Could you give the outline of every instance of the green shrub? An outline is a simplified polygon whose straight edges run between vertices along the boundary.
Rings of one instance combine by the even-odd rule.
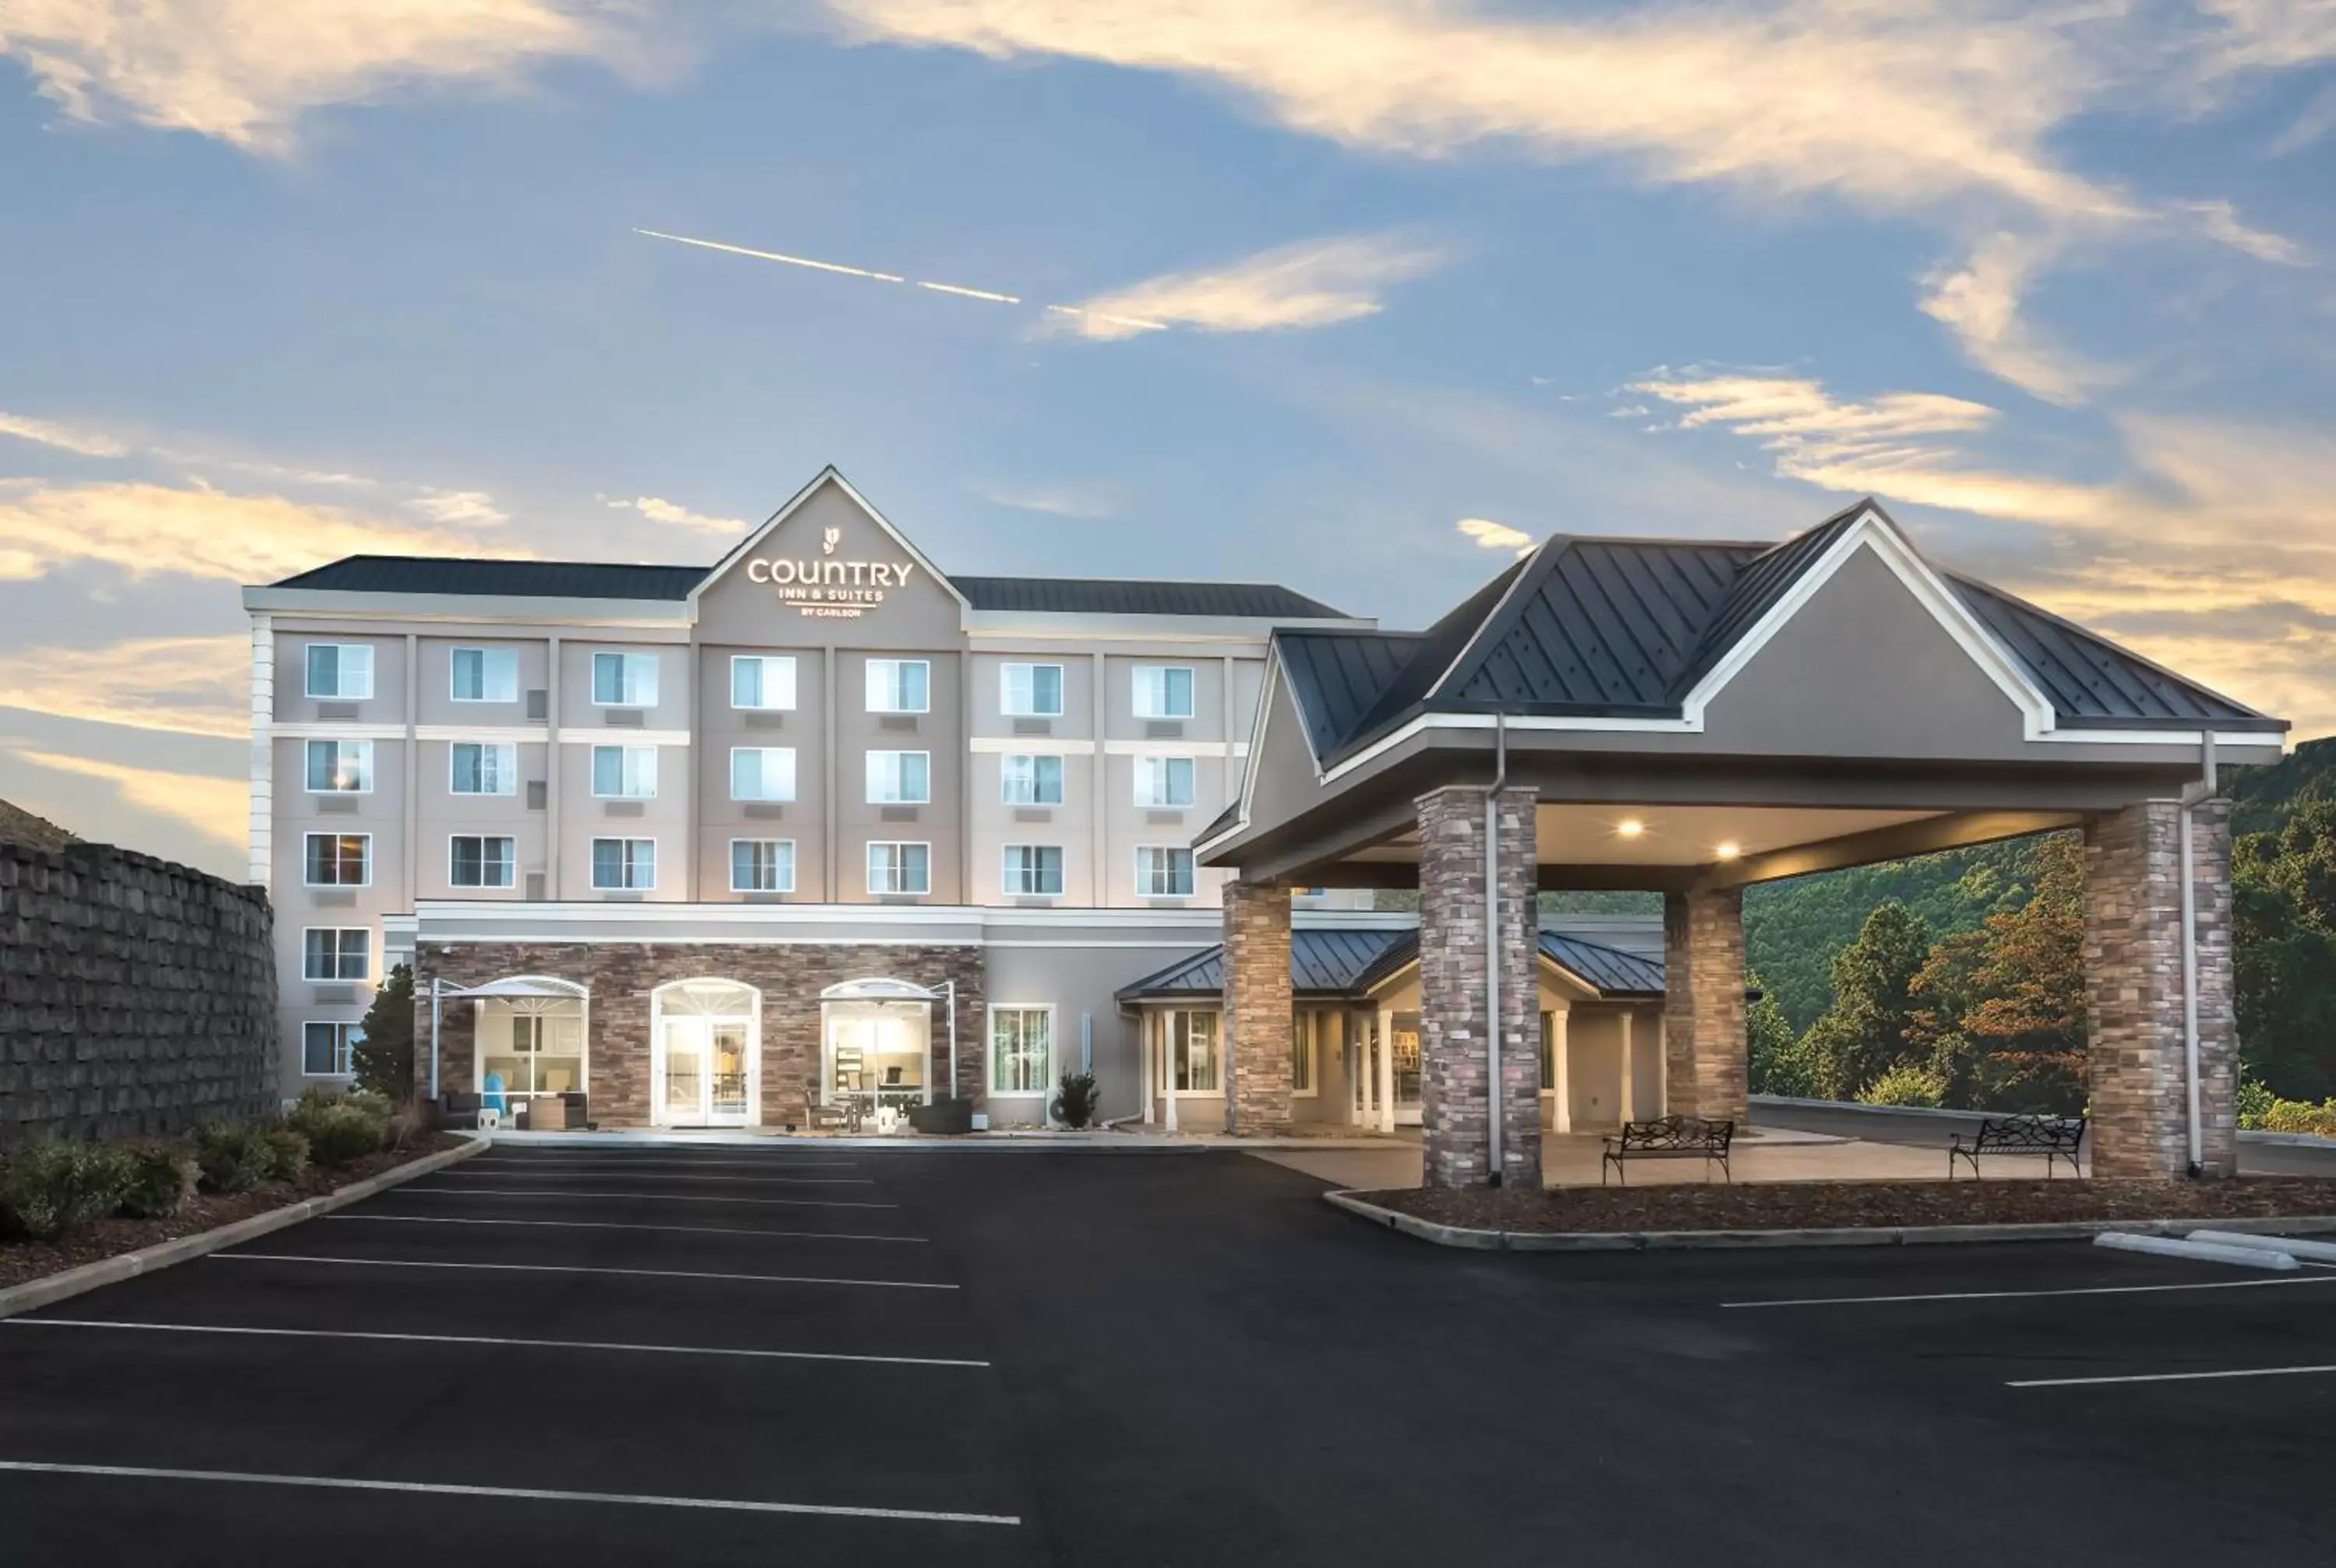
[[[1093,1121],[1099,1094],[1097,1081],[1092,1073],[1064,1074],[1057,1090],[1054,1107],[1055,1115],[1066,1126],[1076,1129],[1085,1127]]]
[[[2235,1104],[2237,1125],[2244,1129],[2261,1129],[2263,1125],[2263,1119],[2278,1102],[2278,1097],[2268,1086],[2253,1078],[2243,1076],[2236,1090]]]
[[[2306,1102],[2274,1099],[2261,1118],[2262,1131],[2309,1134],[2336,1137],[2336,1097],[2318,1105]]]
[[[274,1153],[267,1141],[267,1129],[258,1126],[225,1124],[210,1124],[198,1128],[195,1135],[196,1154],[202,1188],[219,1193],[248,1193],[268,1179],[274,1164]]]
[[[11,1227],[36,1239],[49,1239],[114,1213],[132,1180],[129,1152],[117,1145],[43,1140],[25,1144],[10,1154],[0,1169],[0,1211]]]
[[[314,1088],[302,1096],[287,1116],[287,1125],[307,1136],[309,1155],[317,1164],[338,1168],[385,1148],[390,1135],[393,1110],[384,1096],[365,1092],[339,1095]]]
[[[1880,1073],[1857,1096],[1862,1103],[1873,1105],[1935,1107],[1942,1104],[1948,1088],[1943,1075],[1931,1067],[1903,1063]]]
[[[296,1181],[306,1173],[310,1163],[309,1141],[302,1132],[288,1126],[274,1126],[266,1129],[263,1137],[270,1154],[268,1176],[272,1180],[289,1182]]]
[[[122,1213],[134,1218],[164,1219],[177,1215],[195,1189],[198,1171],[195,1160],[184,1147],[172,1144],[138,1144],[128,1146],[129,1181],[120,1206]]]

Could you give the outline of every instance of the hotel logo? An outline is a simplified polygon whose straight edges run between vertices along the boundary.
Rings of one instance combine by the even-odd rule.
[[[878,561],[835,558],[842,531],[832,527],[823,530],[821,557],[800,559],[754,557],[746,563],[746,575],[751,582],[771,586],[781,603],[793,606],[806,618],[847,618],[861,617],[869,608],[882,604],[888,590],[905,586],[915,566],[910,561]]]

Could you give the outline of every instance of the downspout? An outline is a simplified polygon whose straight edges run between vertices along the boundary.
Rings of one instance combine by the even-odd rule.
[[[2187,1125],[2187,1171],[2193,1180],[2204,1175],[2195,904],[2193,814],[2196,806],[2215,794],[2217,777],[2214,737],[2211,728],[2202,731],[2202,778],[2185,786],[2180,797],[2178,817],[2182,962]]]
[[[1504,1170],[1504,1096],[1502,1079],[1502,1053],[1500,966],[1501,957],[1497,797],[1506,783],[1505,712],[1495,710],[1496,769],[1485,807],[1484,824],[1485,920],[1488,1096],[1490,1115],[1488,1142],[1489,1185],[1502,1185]]]

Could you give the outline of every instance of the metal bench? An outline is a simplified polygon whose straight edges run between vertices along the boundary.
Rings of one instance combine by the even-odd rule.
[[[1958,1158],[1970,1165],[1975,1180],[1980,1176],[1978,1161],[1981,1156],[2012,1154],[2044,1156],[2049,1180],[2057,1161],[2065,1157],[2074,1174],[2081,1174],[2078,1157],[2087,1123],[2083,1117],[2060,1117],[2034,1115],[1983,1118],[1976,1134],[1967,1141],[1961,1134],[1952,1135],[1949,1154],[1949,1177],[1952,1181]]]
[[[1673,1115],[1651,1121],[1625,1123],[1619,1133],[1604,1137],[1601,1173],[1601,1185],[1606,1183],[1606,1167],[1612,1166],[1618,1183],[1627,1184],[1626,1164],[1634,1159],[1699,1158],[1707,1162],[1706,1181],[1709,1164],[1716,1163],[1732,1185],[1732,1174],[1728,1164],[1734,1127],[1733,1119],[1711,1119]]]

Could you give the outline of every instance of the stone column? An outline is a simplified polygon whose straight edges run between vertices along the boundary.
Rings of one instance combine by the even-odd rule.
[[[1236,878],[1222,886],[1225,943],[1223,1009],[1225,1063],[1225,1131],[1237,1135],[1286,1135],[1291,1125],[1293,1014],[1290,936],[1291,891],[1286,881]]]
[[[1662,1033],[1666,1092],[1665,1113],[1735,1121],[1741,1129],[1748,1114],[1748,1061],[1741,889],[1725,887],[1665,894],[1666,994]]]
[[[1502,790],[1497,803],[1498,897],[1489,920],[1485,895],[1484,821],[1487,788],[1453,785],[1419,796],[1424,1183],[1433,1188],[1488,1185],[1490,1106],[1485,981],[1488,947],[1499,960],[1503,1183],[1538,1191],[1542,1183],[1538,1051],[1535,792],[1525,787]]]
[[[2091,822],[2085,833],[2086,902],[2084,945],[2093,1172],[2096,1175],[2169,1179],[2185,1174],[2188,1166],[2185,1016],[2182,967],[2178,805],[2166,800],[2141,803]],[[2228,1175],[2235,1171],[2235,1088],[2237,1048],[2232,962],[2230,828],[2227,802],[2210,801],[2195,809],[2193,829],[2203,1168],[2207,1174]]]

